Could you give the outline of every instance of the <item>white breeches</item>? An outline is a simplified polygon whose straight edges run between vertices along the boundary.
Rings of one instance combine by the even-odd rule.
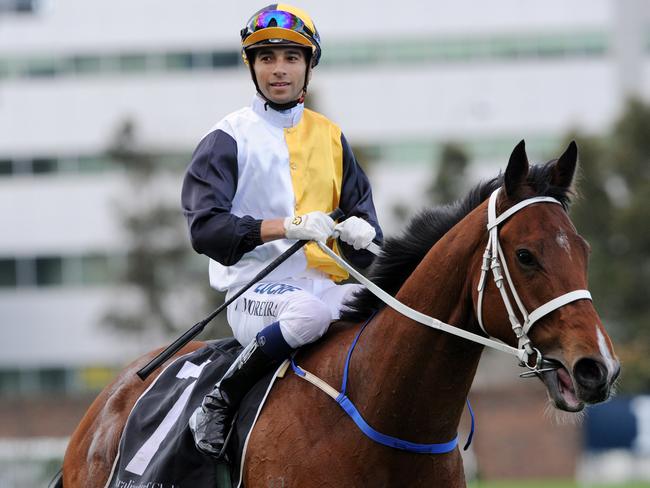
[[[354,292],[363,287],[358,284],[336,285],[332,280],[301,278],[255,284],[227,308],[227,318],[236,339],[244,346],[250,343],[263,328],[279,320],[280,329],[285,340],[293,349],[319,339],[327,330],[331,322],[339,318],[342,303],[350,298]],[[226,299],[236,293],[239,288],[228,290]]]

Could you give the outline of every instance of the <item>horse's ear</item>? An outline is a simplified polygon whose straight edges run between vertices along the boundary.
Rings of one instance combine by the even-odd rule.
[[[529,166],[528,160],[525,149],[525,141],[521,140],[514,149],[510,157],[506,170],[504,180],[505,189],[508,196],[512,197],[516,196],[518,189],[525,181],[528,174]]]
[[[569,188],[573,181],[577,164],[578,156],[578,151],[576,141],[571,141],[571,142],[563,154],[562,154],[553,167],[551,178],[551,184],[563,188]]]

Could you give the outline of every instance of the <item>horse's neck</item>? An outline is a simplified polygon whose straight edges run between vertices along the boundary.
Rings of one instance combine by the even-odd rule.
[[[387,307],[373,321],[362,335],[352,363],[354,370],[350,392],[351,398],[358,403],[368,422],[379,430],[415,442],[427,443],[448,441],[455,435],[465,401],[479,362],[482,347],[470,342],[416,323]],[[470,261],[480,245],[484,225],[481,213],[474,211],[462,224],[455,227],[436,244],[401,288],[396,297],[410,307],[463,329],[476,322],[471,301]]]

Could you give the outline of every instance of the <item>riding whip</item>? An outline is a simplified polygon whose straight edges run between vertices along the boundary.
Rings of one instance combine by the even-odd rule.
[[[299,240],[256,275],[249,283],[244,286],[234,295],[226,301],[205,318],[194,325],[154,358],[145,366],[136,373],[140,379],[144,381],[150,374],[199,334],[203,331],[207,324],[251,287],[269,274],[282,263],[310,241],[308,240]],[[328,215],[334,220],[342,218],[345,214],[339,207]]]

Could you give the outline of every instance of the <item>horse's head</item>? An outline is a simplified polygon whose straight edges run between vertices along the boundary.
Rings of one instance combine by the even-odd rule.
[[[576,290],[582,290],[582,298],[573,299],[544,315],[534,324],[527,334],[531,346],[541,352],[547,370],[539,374],[556,408],[576,412],[582,410],[585,404],[601,402],[608,398],[620,369],[611,341],[590,299],[584,297],[587,284],[588,244],[576,231],[564,207],[570,194],[577,162],[577,147],[573,141],[561,157],[543,167],[529,168],[523,140],[513,151],[505,173],[503,186],[496,201],[496,214],[501,215],[523,200],[542,195],[554,197],[564,204],[544,202],[534,203],[514,213],[499,225],[498,236],[507,269],[524,310],[529,313],[554,300]],[[523,343],[515,337],[501,294],[490,277],[486,283],[482,307],[482,319],[484,327],[488,333],[515,347]],[[502,283],[519,322],[525,325],[525,319],[517,304],[517,300],[504,279]]]

